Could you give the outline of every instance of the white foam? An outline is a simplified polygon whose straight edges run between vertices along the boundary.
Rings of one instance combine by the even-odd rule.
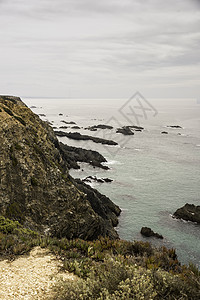
[[[110,160],[106,162],[101,163],[103,164],[101,165],[120,165],[124,164],[120,162],[115,160]]]

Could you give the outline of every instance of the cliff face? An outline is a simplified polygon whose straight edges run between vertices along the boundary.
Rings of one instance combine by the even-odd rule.
[[[85,239],[95,239],[100,235],[112,238],[117,238],[118,236],[113,227],[116,223],[116,219],[113,223],[113,215],[118,215],[121,210],[110,201],[106,201],[104,196],[97,196],[105,213],[104,215],[98,212],[98,208],[91,202],[95,199],[90,199],[84,191],[79,190],[78,186],[74,180],[68,174],[67,162],[59,143],[51,127],[36,115],[17,97],[0,96],[0,214],[2,215],[21,222],[25,227],[60,237],[74,238],[79,237]],[[103,197],[103,201],[99,198]]]

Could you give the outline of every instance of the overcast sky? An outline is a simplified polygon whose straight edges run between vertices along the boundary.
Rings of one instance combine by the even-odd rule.
[[[59,0],[0,0],[0,94],[10,94],[25,97],[62,97],[85,98],[129,98],[137,89],[146,97],[179,97],[200,97],[200,0]]]

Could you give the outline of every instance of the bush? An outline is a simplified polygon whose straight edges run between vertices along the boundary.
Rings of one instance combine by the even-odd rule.
[[[65,281],[59,280],[54,288],[53,298],[62,300],[67,299],[100,300],[141,299],[148,300],[153,299],[157,300],[164,299],[195,300],[200,299],[200,275],[199,271],[194,265],[186,266],[181,266],[177,259],[174,249],[168,249],[164,247],[157,249],[153,248],[149,243],[137,242],[133,243],[121,240],[110,240],[107,238],[100,238],[95,241],[84,241],[80,239],[68,240],[65,238],[61,239],[53,238],[49,236],[42,236],[30,230],[24,228],[19,222],[10,220],[0,215],[0,254],[13,255],[19,255],[27,252],[37,245],[41,247],[47,247],[55,254],[62,258],[63,262],[63,269],[73,273],[78,277],[73,281]]]

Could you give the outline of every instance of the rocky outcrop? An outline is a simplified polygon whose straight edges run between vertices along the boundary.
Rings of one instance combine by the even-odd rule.
[[[114,205],[112,201],[107,197],[98,192],[97,190],[92,188],[87,184],[86,184],[79,179],[75,179],[75,184],[80,191],[87,195],[87,199],[89,200],[92,207],[95,212],[103,218],[106,222],[111,223],[114,227],[118,225],[118,220],[117,216],[119,216],[121,211],[121,210],[118,206]],[[115,236],[114,234],[113,239]],[[105,235],[107,235],[106,232]]]
[[[98,238],[100,235],[112,238],[119,237],[113,227],[116,222],[119,209],[111,200],[105,201],[105,197],[96,191],[90,189],[88,195],[84,190],[81,185],[77,184],[69,175],[68,168],[67,154],[63,150],[54,133],[52,128],[35,114],[17,97],[4,96],[0,96],[0,208],[0,214],[13,220],[17,220],[26,227],[37,231],[59,237],[75,238],[77,237],[90,240]],[[100,205],[102,210],[97,210]]]
[[[73,126],[70,128],[75,129],[82,129],[78,126]]]
[[[155,237],[161,239],[163,239],[163,236],[159,234],[154,232],[151,228],[147,227],[142,227],[141,230],[141,234],[146,237]]]
[[[86,178],[82,179],[82,181],[88,183],[86,182],[93,183],[91,182],[106,183],[111,183],[113,180],[109,178],[98,178],[95,176],[87,176]]]
[[[188,221],[195,222],[199,224],[200,224],[200,206],[196,206],[193,204],[189,204],[187,203],[182,207],[176,210],[176,211],[173,216],[176,218],[181,219]]]
[[[144,130],[144,128],[140,126],[133,125],[129,125],[131,126],[127,126],[135,130],[136,132],[136,130],[140,130],[140,131]]]
[[[77,132],[69,132],[69,133],[61,131],[55,131],[55,134],[60,137],[67,137],[71,139],[78,140],[90,140],[96,143],[99,143],[107,145],[118,145],[117,143],[111,140],[109,140],[101,138],[85,135],[83,135]]]
[[[84,129],[92,131],[97,131],[97,129],[113,129],[113,127],[109,125],[100,124],[98,125],[90,126]]]
[[[124,126],[121,128],[117,128],[116,133],[120,133],[124,135],[134,135],[134,133],[129,126]]]
[[[144,130],[144,128],[140,126],[132,125],[128,125],[130,126],[124,126],[120,128],[117,128],[116,133],[120,133],[126,135],[134,135],[134,132],[132,131],[140,131],[140,132]]]
[[[182,127],[178,125],[170,125],[166,127],[168,127],[168,128],[181,129],[182,129]]]
[[[66,145],[62,143],[59,144],[62,151],[65,159],[68,165],[68,168],[80,169],[80,167],[77,162],[85,162],[95,167],[98,167],[104,169],[109,169],[107,166],[103,165],[102,164],[102,163],[107,161],[101,154],[96,151],[79,148]]]
[[[66,124],[76,125],[77,124],[73,121],[70,121],[68,122],[64,120],[62,120],[60,121]]]

